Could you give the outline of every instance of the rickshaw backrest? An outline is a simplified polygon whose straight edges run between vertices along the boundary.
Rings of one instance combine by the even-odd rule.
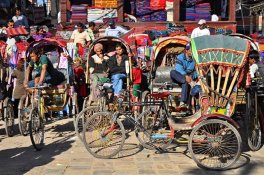
[[[220,35],[216,35],[212,36],[205,36],[194,38],[191,41],[193,58],[195,59],[196,63],[196,69],[203,92],[209,103],[202,103],[201,106],[204,111],[202,112],[217,113],[218,110],[222,110],[222,113],[228,116],[232,114],[236,98],[238,81],[243,74],[243,69],[247,60],[247,56],[250,48],[249,42],[243,39],[228,36]]]

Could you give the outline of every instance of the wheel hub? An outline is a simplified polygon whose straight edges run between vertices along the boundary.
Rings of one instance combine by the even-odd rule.
[[[221,139],[222,141],[222,136],[214,136],[212,137],[208,137],[208,141],[211,146],[211,147],[216,148],[220,147]]]

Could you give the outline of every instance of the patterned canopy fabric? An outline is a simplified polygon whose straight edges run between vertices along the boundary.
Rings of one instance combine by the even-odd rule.
[[[191,42],[193,58],[195,59],[197,65],[200,66],[211,64],[224,65],[228,65],[239,68],[243,67],[246,61],[247,56],[250,48],[250,43],[246,40],[243,39],[230,36],[220,35],[213,35],[209,36],[203,36],[195,38],[192,39]]]
[[[169,44],[177,44],[185,46],[189,43],[190,39],[188,37],[184,36],[177,36],[173,37],[164,37],[160,38],[156,47],[155,50],[154,58],[152,59],[156,59],[157,55],[159,54],[160,50]]]

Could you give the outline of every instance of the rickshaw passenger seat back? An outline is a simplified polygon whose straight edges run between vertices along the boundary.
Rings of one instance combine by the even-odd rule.
[[[231,116],[234,112],[238,90],[238,83],[246,74],[244,67],[247,60],[247,56],[249,52],[250,46],[249,42],[246,40],[229,36],[218,35],[210,36],[205,36],[193,38],[191,42],[193,59],[194,57],[196,64],[196,69],[201,86],[207,102],[200,101],[203,112],[208,113],[218,113],[223,114],[227,116]]]

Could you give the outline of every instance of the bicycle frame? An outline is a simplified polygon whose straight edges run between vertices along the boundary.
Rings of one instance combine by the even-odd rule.
[[[118,129],[116,124],[116,120],[122,115],[125,115],[125,118],[129,120],[130,122],[134,124],[134,126],[140,129],[140,131],[142,131],[152,139],[161,139],[174,138],[174,131],[171,127],[171,132],[168,134],[156,134],[152,135],[153,130],[149,132],[149,130],[148,132],[137,119],[138,118],[134,117],[134,113],[132,112],[120,113],[122,112],[118,111],[113,114],[112,121],[113,121],[111,127],[101,134],[103,138],[115,130]],[[161,101],[153,101],[147,102],[133,103],[132,106],[158,106],[157,114],[158,113],[159,113],[161,109],[165,111],[165,117],[170,116],[167,108],[164,99],[159,100]],[[120,101],[122,100],[120,100],[118,105],[120,109],[121,106],[122,108],[122,104],[127,104]],[[155,147],[158,150],[160,150],[160,148],[154,145],[151,146]],[[158,122],[157,121],[157,118],[156,117],[154,123]],[[130,105],[131,105],[131,102],[126,102]],[[164,117],[163,119],[160,120],[164,120]]]
[[[40,113],[41,118],[44,118],[45,109],[44,104],[44,100],[42,95],[41,92],[42,89],[40,88],[34,88],[32,95],[32,102],[33,108],[32,108],[33,110],[36,106],[38,109],[38,110]]]

